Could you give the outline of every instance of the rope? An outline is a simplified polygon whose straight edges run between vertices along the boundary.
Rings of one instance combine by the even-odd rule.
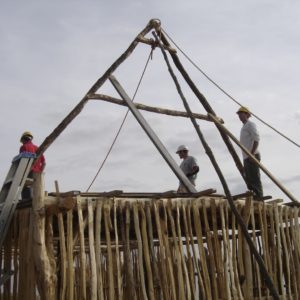
[[[168,37],[177,48],[184,56],[197,70],[201,72],[201,74],[205,77],[222,92],[233,101],[240,106],[244,106],[243,105],[227,92],[218,84],[210,77],[195,63],[189,57],[175,42],[165,31],[165,30],[161,28],[162,32]],[[296,146],[300,148],[300,145],[284,134],[279,131],[263,120],[255,114],[251,112],[252,115],[261,122],[273,130],[281,136]]]
[[[120,133],[127,118],[128,114],[130,110],[128,109],[124,117],[112,143],[107,153],[91,183],[90,184],[87,189],[86,192],[88,192],[98,176],[103,167],[111,152],[115,144]],[[146,70],[149,62],[152,57],[152,53],[153,55],[154,48],[152,48],[146,63],[139,81],[133,97],[132,99],[132,103],[133,102],[136,96],[138,90],[140,86]]]

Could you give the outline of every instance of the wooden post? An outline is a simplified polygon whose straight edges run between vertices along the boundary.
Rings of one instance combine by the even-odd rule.
[[[201,93],[193,82],[181,63],[176,53],[169,52],[171,57],[172,57],[174,63],[178,70],[182,75],[185,80],[190,87],[193,92],[203,106],[206,111],[216,116],[216,114],[211,107],[205,97]],[[228,138],[223,132],[219,130],[221,136],[229,151],[232,156],[235,163],[243,178],[244,178],[243,170],[243,166],[231,142]],[[160,27],[156,25],[155,29],[162,42],[164,46],[170,47],[170,45],[168,41],[163,33],[160,29]],[[165,50],[162,47],[161,49],[164,53]],[[161,45],[161,43],[158,44]]]
[[[52,299],[56,299],[56,274],[52,267],[48,256],[47,251],[45,240],[45,221],[44,198],[44,185],[43,174],[36,173],[34,174],[33,193],[32,209],[33,231],[33,255],[35,267],[37,271],[39,279],[39,282],[38,286],[41,299],[51,300]]]

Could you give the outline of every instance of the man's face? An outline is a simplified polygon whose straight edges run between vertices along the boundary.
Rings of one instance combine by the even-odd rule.
[[[186,158],[188,153],[188,151],[186,150],[180,150],[182,151],[178,151],[178,154],[181,159],[184,158]]]
[[[249,116],[249,114],[245,112],[239,112],[238,115],[239,118],[242,123],[244,123],[248,120]]]

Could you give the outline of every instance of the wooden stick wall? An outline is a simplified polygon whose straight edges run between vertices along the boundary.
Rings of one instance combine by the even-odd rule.
[[[58,299],[230,299],[271,299],[268,290],[240,229],[225,200],[218,198],[151,200],[100,198],[93,199],[77,196],[75,208],[65,211],[49,209],[40,217],[45,218],[44,227],[46,254],[50,267],[45,271],[35,265],[37,260],[33,258],[35,244],[33,240],[36,235],[35,220],[31,207],[17,211],[3,248],[0,262],[2,270],[14,270],[14,274],[1,286],[0,299],[43,299],[48,297],[45,290],[41,296],[39,287],[43,285],[43,278],[52,270],[51,276],[56,277],[48,291]],[[237,202],[237,207],[245,222],[256,246],[261,255],[282,299],[300,299],[300,247],[299,208],[254,202],[249,199]],[[88,221],[84,224],[84,215]],[[76,233],[79,238],[74,240]]]

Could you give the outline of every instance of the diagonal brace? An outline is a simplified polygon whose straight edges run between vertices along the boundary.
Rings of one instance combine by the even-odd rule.
[[[190,193],[196,193],[197,191],[195,188],[179,167],[157,136],[139,111],[135,106],[128,95],[114,76],[110,74],[109,79],[114,87],[117,91],[122,99],[127,103],[128,107],[132,113],[146,133],[155,146],[163,157],[174,173],[187,189]]]

